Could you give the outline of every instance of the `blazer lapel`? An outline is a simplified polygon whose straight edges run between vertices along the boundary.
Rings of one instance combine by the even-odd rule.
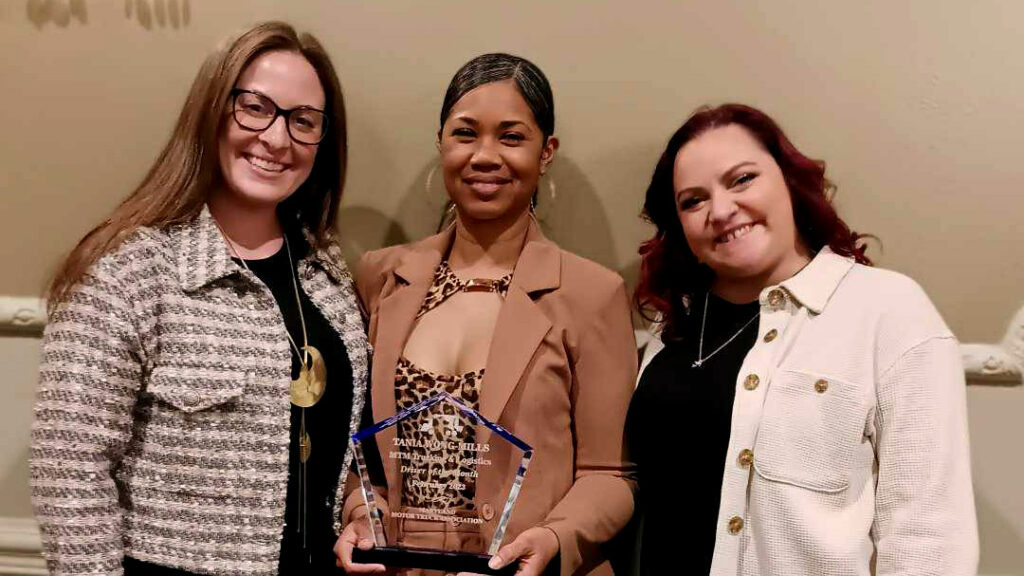
[[[520,256],[505,300],[499,313],[489,350],[480,398],[480,413],[489,420],[497,423],[509,398],[519,382],[526,368],[543,339],[552,326],[551,321],[533,301],[539,293],[559,288],[560,282],[561,257],[559,248],[544,237],[535,221],[531,220],[524,248]]]
[[[446,232],[427,239],[413,247],[392,273],[394,277],[386,282],[394,288],[382,297],[378,306],[371,382],[377,383],[371,391],[373,421],[377,423],[396,414],[395,376],[397,364],[414,323],[416,315],[426,296],[432,282],[434,273],[450,240],[450,233]],[[401,489],[397,482],[399,460],[387,458],[397,434],[396,427],[392,426],[378,434],[378,445],[385,468],[392,467],[387,473],[389,493],[397,498]],[[398,500],[393,500],[392,506],[397,505]]]
[[[398,360],[402,353],[418,312],[432,283],[434,274],[443,254],[450,242],[454,230],[447,230],[413,246],[392,272],[393,276],[384,286],[392,285],[392,289],[382,297],[378,306],[376,322],[377,330],[374,340],[373,381],[382,384],[373,388],[373,415],[376,422],[394,415],[396,411],[396,400],[393,382]]]

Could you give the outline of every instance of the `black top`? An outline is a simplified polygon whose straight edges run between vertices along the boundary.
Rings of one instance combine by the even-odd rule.
[[[333,530],[333,511],[338,483],[348,442],[352,397],[352,370],[344,343],[299,284],[299,293],[310,345],[321,351],[327,370],[327,382],[323,396],[314,406],[305,409],[306,426],[312,448],[306,467],[306,536],[304,544],[301,519],[299,437],[302,409],[292,405],[289,450],[289,474],[279,567],[279,574],[343,574],[342,570],[336,566],[333,548],[337,538]],[[246,261],[252,272],[270,289],[281,311],[287,329],[298,346],[303,346],[303,334],[292,277],[298,272],[289,266],[288,254],[283,245],[278,252],[266,259]],[[190,574],[180,570],[159,567],[127,557],[123,562],[126,576],[142,575],[183,576]],[[288,233],[293,261],[296,265],[310,250],[300,232]],[[292,378],[297,377],[300,369],[299,358],[292,350]]]
[[[323,397],[313,406],[305,409],[305,422],[311,445],[311,452],[306,464],[306,504],[304,513],[301,500],[302,481],[299,456],[299,434],[301,425],[302,409],[292,405],[289,450],[289,475],[279,571],[283,574],[324,573],[337,571],[333,549],[336,539],[333,529],[333,510],[338,482],[347,445],[352,399],[352,371],[343,341],[300,287],[299,291],[309,344],[321,352],[327,369],[327,382]],[[304,341],[293,282],[298,280],[297,271],[290,267],[288,254],[283,245],[277,253],[267,259],[246,261],[250,269],[271,291],[281,310],[285,324],[295,343],[301,348]],[[308,245],[299,233],[289,234],[292,260],[296,265],[309,251]],[[300,369],[299,358],[292,350],[292,378],[298,377]],[[304,544],[302,516],[306,515]]]
[[[644,514],[640,556],[641,574],[707,574],[710,570],[714,547],[721,486],[731,427],[731,418],[737,376],[743,361],[757,337],[759,302],[736,305],[710,295],[703,339],[704,362],[700,368],[692,366],[698,356],[704,300],[702,294],[694,302],[678,333],[682,338],[665,346],[646,367],[629,409],[626,426],[627,440],[639,473],[638,508]],[[711,354],[749,322],[736,338],[710,358]]]

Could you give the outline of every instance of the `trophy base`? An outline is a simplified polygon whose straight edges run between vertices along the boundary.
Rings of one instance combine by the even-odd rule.
[[[465,572],[488,575],[513,576],[517,569],[517,562],[497,570],[487,567],[491,556],[471,553],[412,548],[376,547],[368,550],[353,549],[352,560],[357,563],[380,564],[394,568],[412,568],[443,571],[447,573]]]

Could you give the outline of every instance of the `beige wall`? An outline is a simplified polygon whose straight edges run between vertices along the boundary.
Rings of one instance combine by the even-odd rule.
[[[534,59],[549,76],[555,89],[561,152],[554,168],[555,200],[541,210],[551,236],[568,248],[635,276],[637,244],[651,232],[637,216],[649,173],[667,136],[697,104],[737,101],[755,104],[776,117],[803,151],[829,161],[829,173],[839,186],[838,204],[852,228],[881,236],[885,252],[872,252],[881,265],[908,273],[922,283],[962,341],[997,340],[1024,297],[1023,251],[1024,119],[1024,66],[1019,39],[1024,37],[1024,2],[817,2],[776,0],[760,2],[602,2],[579,0],[508,2],[130,0],[130,19],[121,0],[0,0],[0,195],[0,295],[37,295],[60,255],[137,183],[161,147],[202,56],[226,33],[260,19],[281,17],[316,33],[328,47],[342,78],[349,110],[351,163],[341,225],[350,253],[424,235],[435,227],[443,192],[437,178],[425,186],[436,160],[437,113],[446,83],[461,63],[484,51],[510,51]],[[1024,390],[972,389],[971,412],[986,572],[1024,574],[1024,494],[1019,485]],[[36,345],[18,338],[0,339],[0,361],[10,389],[0,410],[5,437],[23,442]],[[0,516],[25,515],[23,443],[0,451]],[[45,7],[73,6],[74,15],[45,14]]]

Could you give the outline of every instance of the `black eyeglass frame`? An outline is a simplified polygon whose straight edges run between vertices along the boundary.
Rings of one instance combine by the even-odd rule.
[[[289,109],[284,109],[268,96],[260,92],[246,89],[235,88],[230,91],[232,117],[238,126],[244,130],[252,132],[264,132],[272,126],[279,116],[283,116],[285,120],[286,131],[293,142],[305,145],[319,145],[326,137],[330,119],[325,111],[309,106],[301,106]],[[241,94],[251,94],[266,100],[274,107],[275,112],[265,127],[261,129],[252,128],[245,125],[236,117],[239,111],[237,100]],[[320,113],[323,118],[320,137],[316,142],[303,142],[293,135],[290,120],[291,114],[297,111],[314,111]]]

